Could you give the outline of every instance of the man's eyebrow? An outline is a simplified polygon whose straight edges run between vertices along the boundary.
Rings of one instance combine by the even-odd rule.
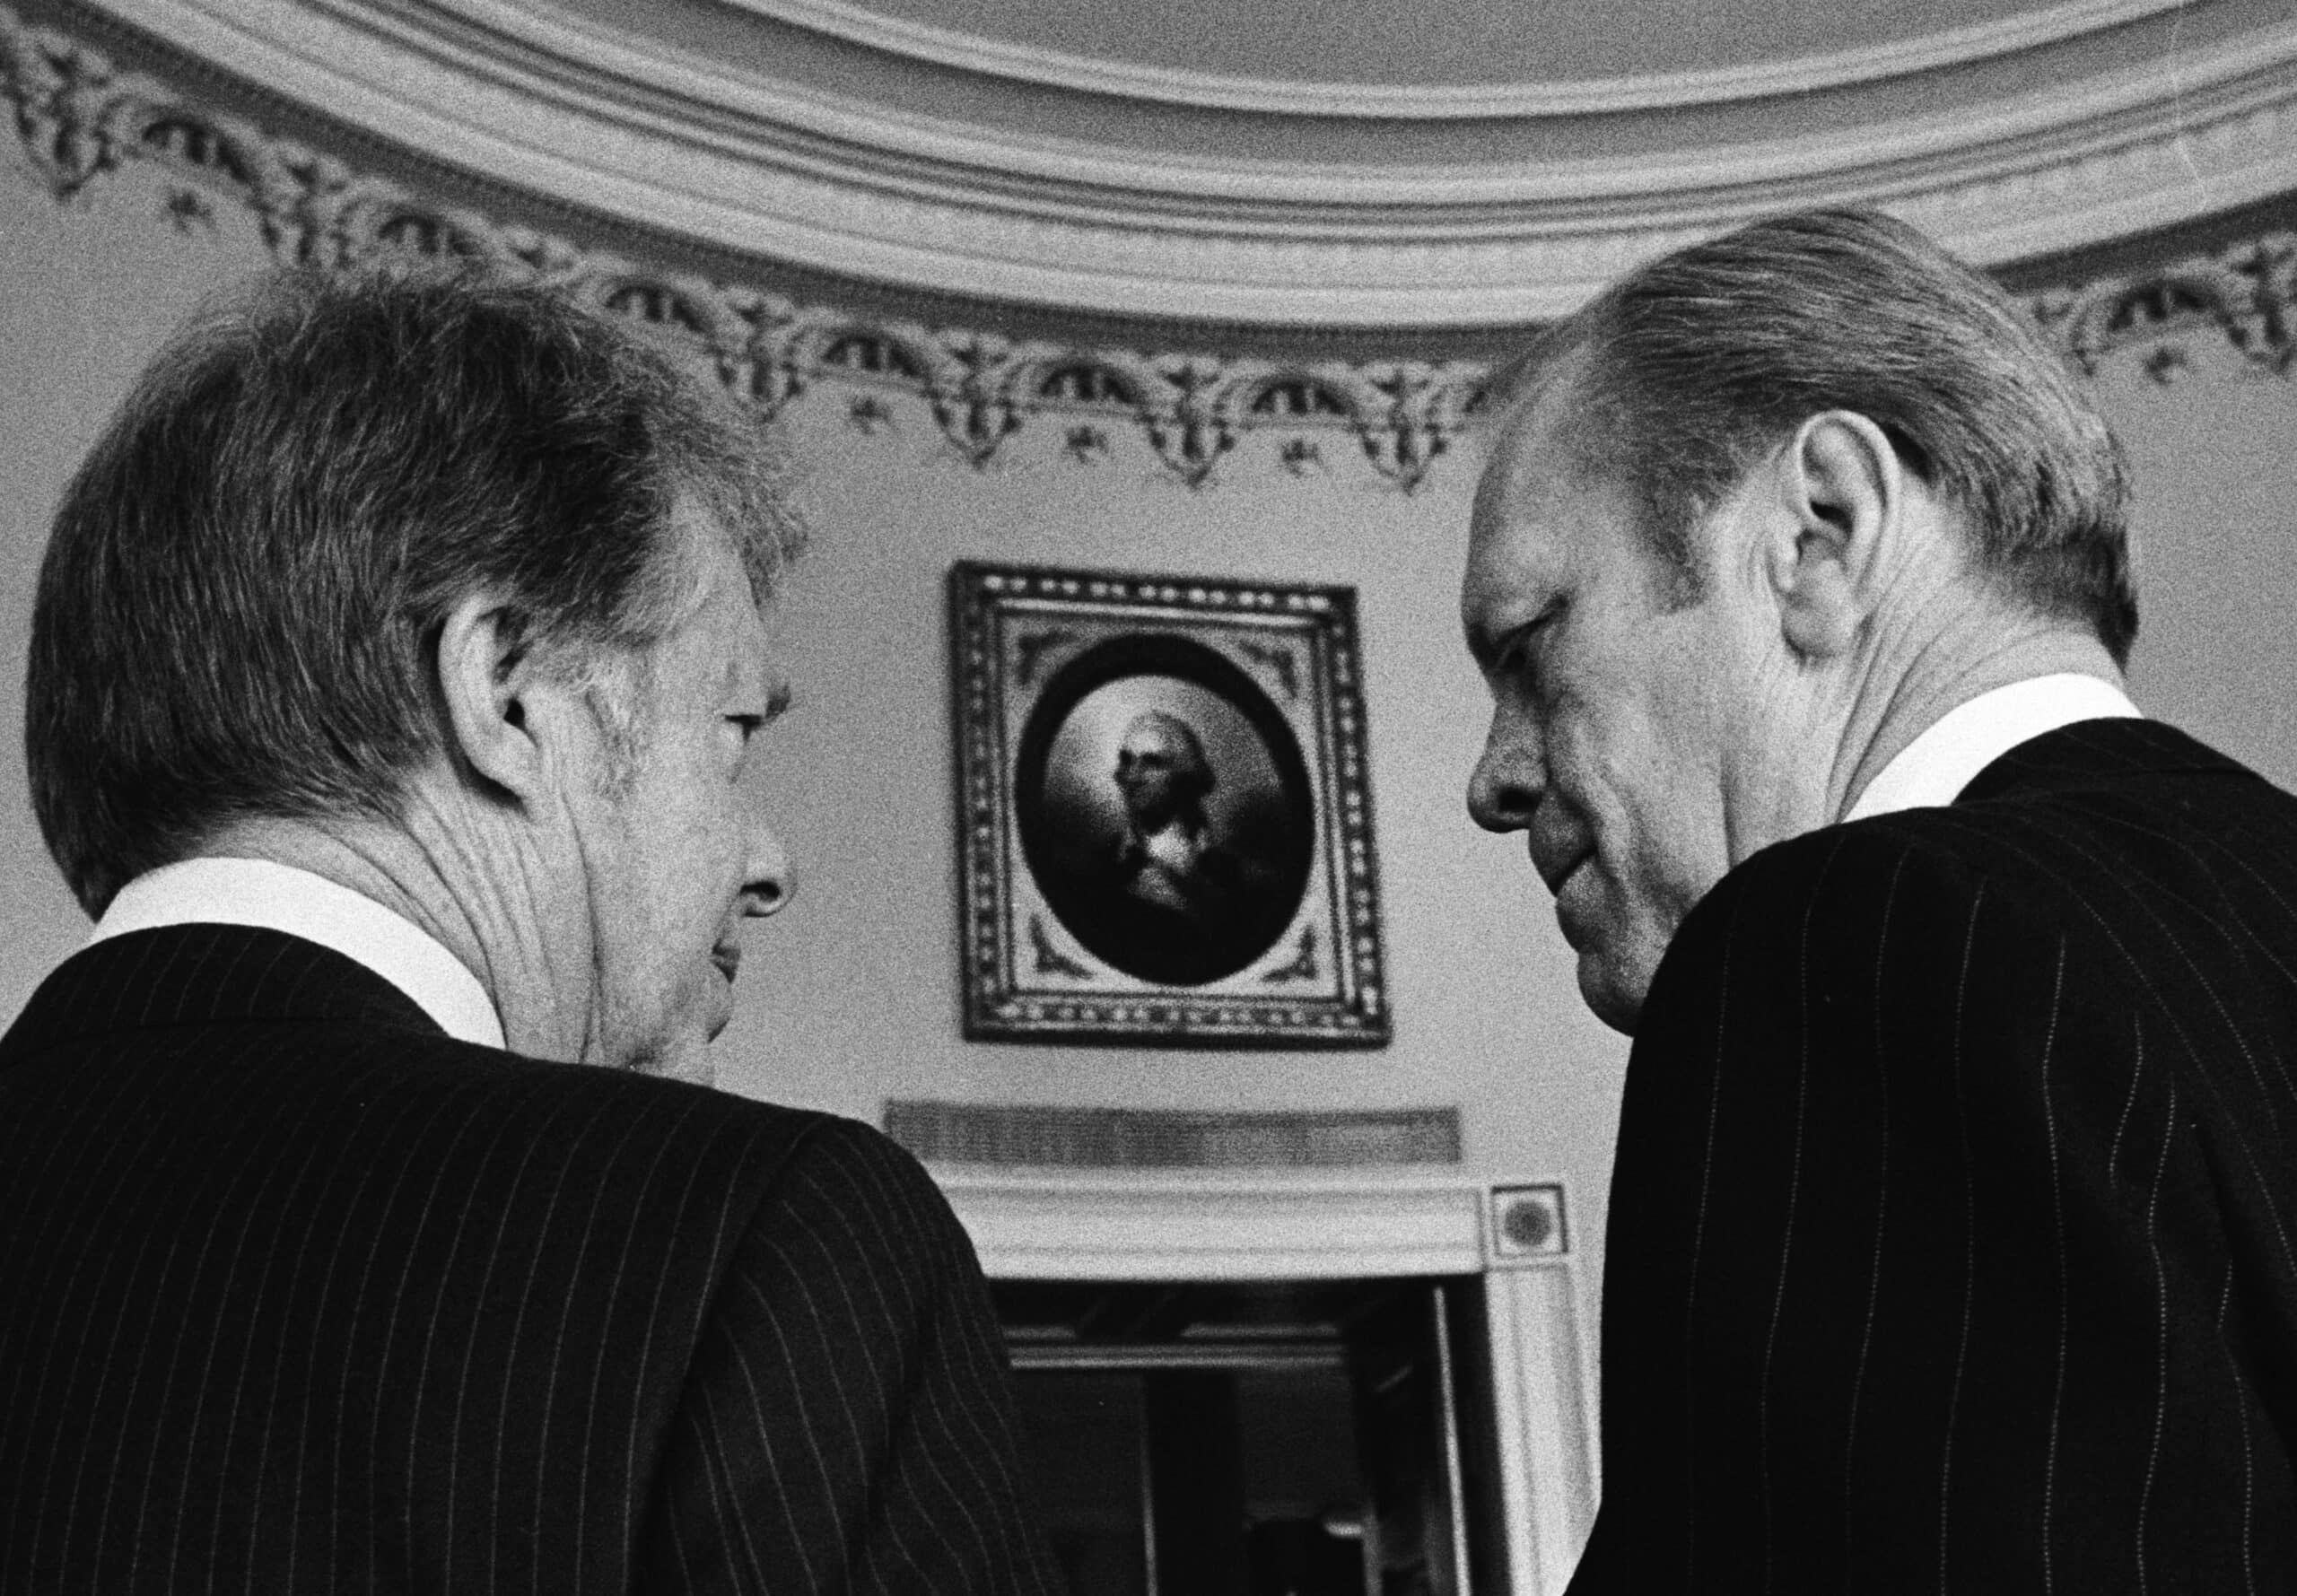
[[[1488,616],[1479,616],[1466,624],[1466,642],[1472,658],[1479,668],[1488,671],[1494,667],[1507,646],[1517,634],[1536,623],[1536,615],[1505,625],[1495,625]]]
[[[1472,660],[1480,670],[1489,671],[1497,658],[1500,644],[1487,624],[1479,619],[1465,625],[1465,641]]]
[[[1472,658],[1479,667],[1489,674],[1518,641],[1542,626],[1556,615],[1560,604],[1552,596],[1541,604],[1533,613],[1512,624],[1496,629],[1480,619],[1467,626],[1467,643]]]

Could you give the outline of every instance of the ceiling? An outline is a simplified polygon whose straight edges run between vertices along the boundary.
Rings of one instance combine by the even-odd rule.
[[[2172,5],[2016,4],[2013,0],[1781,0],[1758,4],[1678,0],[1569,6],[1542,0],[1424,0],[1408,10],[1367,0],[1162,0],[1139,5],[1043,0],[724,0],[729,7],[907,51],[1016,74],[1134,81],[1144,96],[1221,97],[1240,103],[1291,89],[1380,87],[1403,92],[1502,92],[1536,97],[1542,85],[1615,84],[1623,97],[1651,93],[1662,82],[1803,62],[1848,64],[1920,42],[1978,52],[2006,36],[2074,32]],[[616,7],[625,25],[643,31],[651,6],[625,0]]]
[[[2190,222],[2297,190],[2297,0],[1618,0],[1574,7],[1539,0],[29,0],[29,7],[100,22],[203,73],[380,149],[720,263],[740,260],[920,299],[1225,327],[1453,329],[1520,324],[1561,314],[1633,261],[1754,215],[1802,203],[1880,203],[1996,266]]]

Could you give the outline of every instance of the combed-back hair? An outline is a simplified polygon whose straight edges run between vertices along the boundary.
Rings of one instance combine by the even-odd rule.
[[[499,598],[513,644],[549,669],[581,675],[634,657],[680,623],[697,596],[698,566],[674,508],[697,508],[730,536],[762,603],[803,538],[785,500],[781,452],[759,419],[629,328],[550,289],[464,271],[330,275],[306,270],[276,274],[194,319],[147,369],[66,489],[40,573],[29,660],[26,745],[34,807],[48,846],[82,906],[97,915],[135,874],[188,856],[221,825],[250,817],[398,816],[408,775],[447,747],[435,655],[447,615],[473,594]]]
[[[2138,627],[2127,532],[2129,487],[2121,448],[2072,374],[2001,290],[1909,226],[1873,211],[1823,210],[1769,219],[1669,255],[1635,270],[1547,336],[1493,384],[1494,398],[1513,405],[1540,389],[1542,373],[1572,353],[1586,353],[1562,442],[1588,473],[1630,485],[1678,601],[1691,602],[1703,589],[1695,529],[1753,465],[1812,415],[1837,407],[1866,415],[1884,432],[1908,467],[1961,516],[1973,571],[1996,591],[2046,616],[2089,624],[2118,662],[2126,662]]]

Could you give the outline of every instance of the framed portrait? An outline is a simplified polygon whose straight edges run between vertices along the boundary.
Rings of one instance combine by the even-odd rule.
[[[966,563],[950,575],[962,885],[961,973],[968,1037],[1236,1046],[1381,1046],[1389,1038],[1352,589]]]

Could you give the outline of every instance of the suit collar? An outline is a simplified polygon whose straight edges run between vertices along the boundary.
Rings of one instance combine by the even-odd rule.
[[[1843,818],[1852,821],[1905,809],[1948,805],[1978,772],[2004,753],[2046,732],[2091,719],[2136,716],[2140,713],[2117,683],[2086,674],[2067,672],[2035,676],[1997,686],[1960,703],[1926,728],[1882,767],[1856,798]]]
[[[66,961],[43,981],[0,1044],[0,1057],[129,1030],[174,1026],[317,1021],[444,1035],[440,1026],[397,987],[349,957],[299,938],[266,929],[216,924],[188,924],[127,933],[92,945]]]
[[[381,976],[417,1003],[453,1037],[499,1049],[505,1040],[493,1001],[483,984],[447,947],[408,919],[373,899],[311,872],[261,858],[203,856],[179,861],[140,875],[121,887],[99,922],[90,941],[171,925],[201,924],[266,928],[341,953]]]
[[[1957,804],[2080,787],[2143,776],[2175,774],[2255,775],[2249,769],[2170,726],[2150,720],[2117,719],[2083,721],[2038,736],[2010,749],[1981,770],[1959,794]]]

